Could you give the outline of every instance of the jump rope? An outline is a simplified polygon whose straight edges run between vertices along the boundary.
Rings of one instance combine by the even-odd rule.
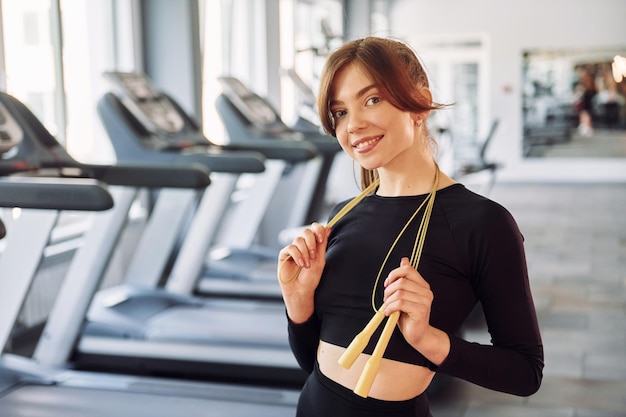
[[[375,302],[375,293],[383,270],[393,250],[404,233],[422,208],[426,206],[420,222],[410,259],[411,266],[417,270],[420,260],[439,182],[439,169],[437,166],[432,190],[407,221],[392,244],[378,272],[372,291],[372,304],[375,314],[361,332],[357,334],[338,361],[343,368],[349,369],[364,350],[373,334],[385,318],[384,304],[376,309]],[[400,312],[396,311],[390,315],[377,342],[373,352],[366,364],[354,389],[354,393],[362,397],[367,397],[380,366],[382,358],[399,318]],[[377,179],[348,203],[327,223],[326,228],[330,228],[338,222],[341,218],[378,187],[381,180]],[[283,265],[292,258],[288,257],[280,263],[278,278],[283,284],[291,284],[298,278],[301,268],[297,269],[296,273],[288,280],[283,280],[280,273]]]

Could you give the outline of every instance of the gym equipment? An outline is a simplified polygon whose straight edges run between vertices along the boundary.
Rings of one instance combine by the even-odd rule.
[[[298,366],[288,346],[284,308],[280,303],[265,303],[241,300],[205,299],[174,294],[163,289],[133,284],[108,288],[94,296],[127,218],[129,209],[136,198],[139,186],[177,184],[181,175],[189,173],[186,167],[179,176],[173,175],[176,165],[152,168],[148,176],[130,175],[122,177],[130,187],[121,187],[111,190],[115,197],[115,206],[104,215],[97,218],[84,237],[85,249],[76,255],[61,290],[63,303],[55,305],[46,323],[42,338],[33,355],[38,362],[50,366],[60,366],[72,358],[76,369],[102,370],[196,377],[270,384],[300,385],[307,376]],[[73,168],[84,171],[87,166],[74,161],[62,148],[30,111],[17,102],[11,105],[20,109],[20,117],[29,128],[31,140],[16,153],[33,160],[32,166],[37,166],[39,153],[58,156],[47,164],[61,171]],[[159,204],[166,190],[162,189],[144,230],[172,229],[169,217],[160,215]],[[157,250],[150,259],[156,264],[165,260],[177,241],[169,237],[155,242]],[[164,201],[176,203],[187,194],[181,194]],[[105,168],[88,166],[92,172],[100,172]],[[41,149],[36,155],[29,155],[28,150]],[[147,183],[134,183],[136,176]],[[81,338],[67,337],[82,332]],[[200,155],[194,155],[195,160],[200,161]],[[135,161],[130,167],[141,165]],[[201,172],[206,176],[206,165]],[[206,152],[204,158],[212,157]]]
[[[144,74],[124,72],[110,72],[105,74],[113,89],[99,101],[98,111],[114,147],[118,160],[133,162],[196,160],[205,156],[217,154],[225,156],[251,150],[262,153],[266,159],[264,173],[246,176],[246,170],[237,171],[236,165],[225,174],[212,175],[213,183],[196,209],[188,234],[181,247],[166,284],[168,290],[182,294],[192,293],[202,275],[222,277],[221,271],[215,274],[207,272],[206,259],[210,249],[221,236],[236,236],[238,241],[227,244],[229,253],[243,253],[244,258],[252,253],[269,258],[275,262],[276,250],[249,249],[250,242],[254,240],[272,197],[286,177],[290,177],[294,167],[304,164],[316,157],[319,151],[309,143],[291,140],[260,141],[241,138],[236,143],[217,145],[204,136],[199,126],[169,95],[156,89]],[[133,258],[133,265],[129,268],[128,279],[146,286],[155,286],[161,277],[162,271],[153,266],[154,239],[150,239],[148,245]],[[238,184],[252,177],[254,185],[242,191]],[[181,207],[179,199],[171,204],[178,204],[177,212],[186,214],[186,207]],[[246,198],[233,203],[233,197],[245,194]],[[209,263],[208,268],[219,261]],[[210,167],[215,174],[215,166]]]
[[[27,415],[39,415],[67,417],[115,415],[125,417],[147,414],[153,416],[170,416],[173,408],[184,416],[294,416],[297,391],[270,389],[251,386],[195,382],[180,380],[152,378],[74,371],[66,367],[45,367],[28,358],[7,354],[0,356],[0,415],[6,416]],[[52,217],[57,213],[43,210],[27,210],[29,205],[11,201],[6,203],[2,201],[2,205],[22,207],[25,217],[13,225],[11,237],[17,237],[8,243],[5,255],[0,262],[0,285],[3,302],[2,329],[11,328],[13,324],[6,318],[16,316],[25,292],[15,291],[16,284],[20,284],[18,277],[8,274],[13,268],[8,264],[10,259],[18,259],[24,264],[31,259],[27,256],[38,251],[33,248],[47,232],[42,227],[42,220]],[[99,210],[110,206],[111,197],[100,183],[84,179],[78,180],[27,178],[18,180],[22,202],[33,201],[39,208],[48,205],[50,209],[67,206],[67,197],[73,197],[76,203],[74,209],[84,209],[77,204],[81,201],[89,201],[92,209],[99,200]],[[8,187],[12,188],[13,179],[3,179],[0,183],[0,195]],[[17,301],[7,304],[5,298]],[[28,239],[24,239],[24,232],[28,233]],[[53,222],[48,222],[48,232]]]
[[[475,153],[468,156],[466,149],[456,149],[456,163],[455,161],[456,168],[453,177],[461,181],[468,176],[481,173],[488,173],[489,177],[480,193],[488,195],[492,189],[495,183],[497,171],[502,168],[502,164],[498,162],[490,161],[486,159],[486,152],[494,137],[499,125],[499,119],[495,119],[491,125],[488,134],[477,149],[474,149]]]
[[[0,317],[0,351],[4,349],[6,339],[32,280],[31,268],[47,239],[59,209],[70,205],[72,210],[106,210],[94,215],[110,216],[115,210],[119,199],[111,198],[112,187],[105,189],[103,183],[93,177],[104,177],[119,185],[203,188],[210,182],[205,168],[172,166],[149,167],[131,166],[125,167],[84,165],[72,160],[25,106],[6,94],[0,92],[0,114],[17,122],[24,136],[19,147],[0,160],[1,174],[11,176],[0,180],[0,205],[8,207],[37,205],[38,210],[22,210],[22,216],[12,224],[5,251],[0,259],[0,294],[3,313]],[[96,373],[71,370],[68,363],[52,366],[41,361],[3,353],[0,358],[0,415],[39,415],[68,417],[110,415],[125,417],[147,414],[156,417],[170,415],[174,406],[178,414],[188,416],[293,416],[297,399],[297,391],[271,389],[240,385],[232,385]],[[65,308],[73,316],[63,329],[62,336],[70,344],[76,342],[84,316],[83,312],[64,305],[83,294],[78,288],[72,291],[72,285],[84,283],[71,278],[81,275],[85,284],[94,283],[79,268],[82,264],[73,262],[50,318],[58,317],[58,310]],[[85,244],[75,256],[84,259],[95,255],[98,249]],[[44,331],[40,343],[53,335]],[[27,177],[14,178],[18,173]],[[116,206],[110,208],[113,199]]]
[[[321,159],[316,175],[309,174],[302,178],[314,178],[314,185],[310,194],[308,209],[305,215],[292,224],[280,225],[280,230],[288,227],[297,226],[319,220],[327,214],[328,209],[325,199],[328,175],[336,155],[341,152],[341,148],[336,139],[321,132],[319,128],[315,130],[309,128],[299,131],[286,125],[269,101],[253,91],[237,78],[230,76],[218,77],[224,91],[216,98],[216,107],[223,121],[229,137],[230,143],[236,144],[242,138],[254,138],[259,141],[273,141],[288,138],[313,144],[319,151]]]
[[[104,195],[95,193],[92,186],[87,182],[86,187],[90,194],[79,194],[80,187],[86,181],[97,180],[111,185],[143,187],[182,187],[200,189],[210,184],[209,172],[203,167],[160,166],[120,165],[98,165],[82,164],[71,157],[26,106],[13,97],[4,93],[0,93],[0,113],[18,127],[22,138],[18,146],[5,153],[0,161],[0,172],[4,175],[20,173],[19,177],[13,178],[2,187],[4,191],[0,197],[0,202],[6,206],[24,206],[30,208],[45,208],[51,198],[56,202],[54,208],[58,210],[107,210],[113,208],[113,201],[108,192]],[[22,220],[28,214],[22,216],[21,224],[29,228],[25,234],[15,233],[30,239],[18,241],[24,245],[24,251],[39,257],[44,246],[38,252],[30,247],[37,248],[35,235],[41,235],[41,245],[46,244],[49,232],[48,226],[53,227],[58,213],[35,216],[45,218],[40,226],[37,220]],[[36,259],[27,263],[23,256],[9,256],[4,252],[2,259],[7,274],[21,278],[14,281],[25,286],[37,265]],[[70,189],[63,187],[56,191],[57,195],[50,195],[54,190],[54,180],[46,177],[62,177],[66,184],[74,185]],[[20,297],[11,297],[6,303],[14,302]],[[33,177],[37,179],[36,184],[32,184]]]
[[[275,278],[277,252],[282,245],[277,241],[281,231],[300,227],[325,218],[332,204],[326,201],[327,180],[335,159],[341,148],[335,138],[323,134],[319,128],[298,131],[284,123],[269,101],[255,93],[236,78],[227,76],[218,78],[224,90],[216,100],[216,107],[227,131],[230,143],[235,144],[243,138],[251,138],[262,143],[292,140],[314,144],[321,156],[315,160],[292,169],[300,172],[291,172],[291,182],[284,185],[292,192],[276,193],[267,209],[261,233],[274,239],[264,244],[274,248],[268,252],[256,249],[251,238],[231,233],[226,240],[221,242],[210,251],[203,279],[198,283],[196,291],[201,294],[217,294],[280,299],[281,293]],[[234,252],[232,248],[245,248]],[[293,210],[294,206],[302,208]]]

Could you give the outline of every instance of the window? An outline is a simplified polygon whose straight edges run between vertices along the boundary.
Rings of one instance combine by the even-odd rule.
[[[59,49],[58,23],[55,19],[55,2],[51,0],[4,0],[2,4],[4,60],[5,66],[5,83],[7,92],[24,102],[59,140],[64,142],[64,115],[61,97],[62,87]]]
[[[23,16],[23,36],[24,44],[30,46],[36,46],[40,41],[40,29],[39,20],[40,14],[35,12],[25,12]]]
[[[103,72],[115,68],[113,5],[113,0],[84,1],[80,0],[60,0],[60,10],[63,45],[62,63],[64,79],[64,90],[66,117],[66,147],[73,157],[84,162],[97,163],[110,163],[114,161],[114,154],[107,135],[101,124],[96,110],[97,102],[108,89],[107,81],[102,76]]]
[[[329,51],[342,43],[343,31],[343,5],[341,1],[331,0],[313,2],[302,0],[282,0],[280,4],[281,40],[280,38],[281,60],[280,64],[284,75],[281,85],[281,106],[283,119],[288,123],[295,123],[298,117],[305,118],[315,123],[317,117],[311,102],[311,95],[316,93],[318,84],[318,78]]]
[[[128,1],[112,0],[3,0],[0,6],[2,10],[2,33],[6,91],[26,104],[44,124],[49,131],[64,145],[72,156],[81,161],[95,163],[110,163],[115,157],[96,113],[96,103],[108,88],[102,76],[103,71],[114,69],[118,61],[130,61],[121,55],[120,50],[134,57],[134,51],[127,45],[134,45],[132,30],[120,23],[125,21],[122,17],[131,13]],[[124,49],[115,44],[116,32],[126,30]]]

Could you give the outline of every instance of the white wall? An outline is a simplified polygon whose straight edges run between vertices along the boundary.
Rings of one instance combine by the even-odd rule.
[[[521,154],[522,144],[521,98],[522,62],[522,51],[536,48],[570,49],[605,47],[622,47],[626,54],[626,0],[528,0],[515,2],[498,0],[392,0],[390,23],[393,36],[405,39],[417,39],[422,36],[465,34],[486,34],[489,40],[490,72],[488,103],[490,116],[501,118],[502,124],[489,154],[506,163],[500,179],[514,181],[538,180],[547,181],[626,181],[626,159],[618,158],[589,159],[585,158],[567,159],[524,159]]]

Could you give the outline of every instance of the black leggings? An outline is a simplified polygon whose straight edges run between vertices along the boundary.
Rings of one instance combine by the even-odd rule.
[[[355,394],[350,390],[324,376],[316,363],[314,370],[307,380],[302,390],[298,404],[296,417],[427,417],[431,417],[428,400],[425,393],[409,400],[399,401],[386,401],[370,398],[363,398]]]

